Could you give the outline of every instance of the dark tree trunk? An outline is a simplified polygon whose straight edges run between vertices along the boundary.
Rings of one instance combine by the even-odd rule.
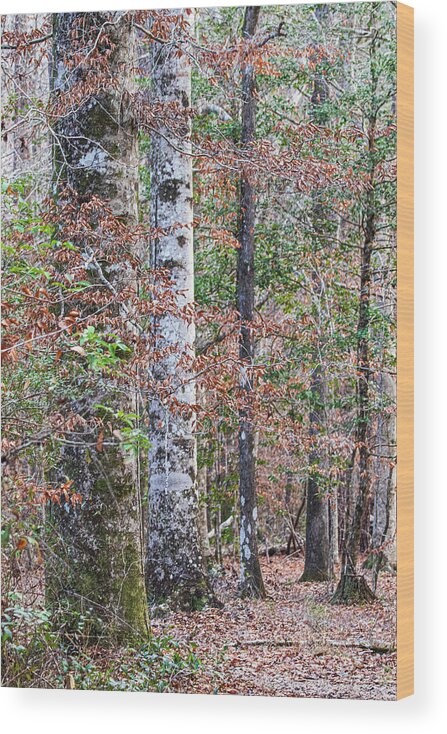
[[[364,578],[358,571],[358,559],[363,521],[369,506],[371,484],[369,464],[370,457],[369,434],[371,413],[370,396],[371,367],[369,353],[372,264],[371,263],[376,235],[377,222],[376,159],[377,151],[376,144],[378,104],[376,94],[378,86],[377,44],[377,34],[372,32],[369,53],[370,75],[371,79],[368,122],[368,143],[367,156],[369,188],[365,195],[363,211],[363,239],[361,255],[359,313],[357,329],[357,352],[356,359],[357,381],[357,408],[355,441],[349,481],[351,481],[356,459],[358,460],[358,487],[352,517],[348,519],[342,553],[341,577],[332,600],[334,604],[347,604],[368,603],[376,598]],[[376,7],[372,3],[370,14],[370,23],[372,29]]]
[[[319,304],[321,296],[321,283],[318,273],[313,269],[313,297],[317,302],[314,308],[314,318],[318,325],[317,342],[313,356],[315,365],[311,377],[310,437],[312,448],[309,457],[310,469],[307,490],[305,565],[300,581],[305,582],[326,581],[332,576],[329,529],[329,499],[319,479],[319,469],[327,463],[318,441],[326,422],[326,394],[324,368],[321,362],[323,345],[319,312]],[[313,93],[311,98],[313,119],[318,124],[323,124],[326,120],[324,105],[328,96],[328,87],[321,73],[316,73],[314,80]],[[325,212],[315,195],[312,216],[315,235],[313,244],[316,256],[323,244]],[[326,6],[318,6],[321,10]]]
[[[374,189],[367,194],[365,237],[362,248],[359,315],[357,331],[357,420],[355,436],[355,449],[353,457],[353,467],[357,458],[359,483],[352,518],[346,530],[346,536],[342,554],[342,569],[341,578],[333,598],[333,603],[344,604],[353,604],[372,600],[374,596],[363,577],[358,575],[357,567],[361,530],[364,517],[369,505],[370,487],[368,434],[370,409],[369,388],[371,373],[369,359],[369,334],[371,279],[371,259],[375,234],[375,226]],[[374,145],[374,126],[370,133],[370,154]]]
[[[316,447],[309,455],[310,473],[307,485],[306,539],[305,550],[305,564],[302,576],[300,578],[300,582],[319,581],[327,581],[331,575],[329,564],[330,554],[329,531],[329,510],[328,499],[320,485],[318,468],[322,460],[321,453]],[[325,395],[322,368],[318,365],[314,370],[312,377],[311,386],[313,408],[310,415],[310,429],[311,441],[318,438],[324,418],[324,399]]]
[[[131,398],[127,401],[113,385],[101,386],[101,380],[87,375],[85,384],[80,385],[81,399],[71,407],[85,419],[87,428],[66,434],[59,461],[58,480],[70,479],[82,497],[82,505],[74,507],[54,505],[47,510],[50,550],[47,562],[47,596],[53,608],[82,612],[91,608],[106,624],[94,630],[104,640],[147,636],[148,624],[143,565],[141,501],[134,460],[122,449],[119,441],[98,441],[98,429],[93,427],[97,403],[105,403],[113,410],[132,411]],[[81,200],[87,202],[93,195],[105,201],[122,223],[137,224],[137,191],[138,181],[136,129],[128,102],[132,76],[133,42],[132,17],[127,13],[66,13],[54,15],[54,45],[52,90],[53,100],[57,102],[87,78],[94,81],[89,61],[71,67],[75,44],[85,56],[87,48],[108,49],[110,43],[116,45],[108,60],[110,79],[119,83],[93,92],[81,103],[74,102],[54,125],[56,140],[54,147],[54,192],[56,199],[64,186],[69,186]],[[112,288],[117,285],[121,274],[104,269]],[[73,241],[83,254],[87,246],[80,233]],[[88,313],[82,303],[76,307]]]
[[[242,596],[257,597],[265,597],[265,591],[258,557],[257,536],[257,519],[254,446],[255,440],[255,431],[252,412],[254,340],[252,330],[252,324],[254,309],[254,238],[255,216],[255,191],[248,175],[242,174],[240,185],[239,244],[237,270],[237,303],[241,321],[239,356],[242,364],[240,385],[242,405],[239,412],[239,433],[238,437],[239,455],[240,542],[240,592]],[[246,58],[242,67],[242,118],[241,147],[249,149],[255,137],[256,115],[255,74],[253,65]],[[253,36],[257,26],[260,11],[260,7],[246,7],[243,28],[243,39],[249,41]]]

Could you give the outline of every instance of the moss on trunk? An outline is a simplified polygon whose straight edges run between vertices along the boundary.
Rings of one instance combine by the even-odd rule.
[[[346,573],[342,575],[336,590],[330,602],[335,605],[360,605],[372,603],[377,599],[369,587],[364,577],[360,575]]]
[[[102,644],[122,639],[144,638],[149,634],[142,551],[142,523],[140,490],[133,457],[123,451],[119,441],[108,437],[107,445],[98,448],[97,404],[106,402],[113,414],[118,411],[131,412],[134,402],[133,396],[116,389],[114,378],[93,377],[87,369],[75,387],[79,395],[71,395],[73,413],[81,415],[86,428],[67,431],[61,444],[60,455],[55,473],[58,482],[70,480],[82,499],[82,505],[52,505],[47,511],[47,536],[49,549],[46,566],[46,588],[48,601],[56,615],[66,611],[76,616],[90,610],[99,621],[92,627],[91,634],[101,638]],[[95,13],[62,13],[54,15],[53,50],[52,101],[61,112],[54,124],[54,151],[53,155],[55,198],[68,186],[74,192],[73,205],[77,207],[95,197],[107,203],[113,215],[129,227],[137,224],[138,161],[136,128],[131,106],[133,83],[134,34],[131,14],[125,12]],[[83,256],[89,243],[81,227],[73,235],[73,243]],[[122,270],[116,267],[109,275],[111,287],[119,290],[122,283]],[[74,298],[73,303],[84,318],[92,311],[91,305]],[[87,89],[81,100],[75,98],[81,85]],[[80,53],[83,59],[73,67],[72,62],[75,53]],[[105,84],[101,77],[102,72],[110,75],[110,84]],[[119,305],[110,303],[111,312],[119,314]],[[97,56],[108,63],[99,69]],[[110,244],[107,240],[99,245],[107,251]]]
[[[61,465],[82,497],[82,504],[74,506],[68,503],[47,507],[47,540],[49,551],[47,557],[46,584],[47,600],[56,616],[67,609],[76,616],[91,610],[93,617],[102,621],[92,625],[91,634],[95,637],[101,637],[101,642],[147,638],[149,628],[144,581],[140,535],[141,521],[138,496],[133,477],[131,462],[123,455],[118,447],[109,447],[99,454],[91,445],[95,437],[91,434],[84,436],[84,444],[63,451]]]

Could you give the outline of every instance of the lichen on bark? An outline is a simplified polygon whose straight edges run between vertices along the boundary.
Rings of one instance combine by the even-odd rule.
[[[196,402],[196,387],[192,368],[188,365],[194,357],[195,341],[195,326],[181,315],[166,314],[159,317],[154,323],[156,347],[162,354],[152,373],[161,382],[168,381],[173,397],[187,409],[174,411],[155,393],[149,403],[150,431],[147,553],[146,572],[149,601],[155,607],[167,606],[173,609],[196,610],[213,599],[204,570],[198,524],[197,453],[194,418],[191,408]],[[194,298],[192,167],[189,109],[191,96],[191,66],[185,47],[188,38],[181,32],[175,44],[152,44],[151,94],[153,103],[177,105],[180,113],[185,108],[185,118],[178,136],[161,123],[151,136],[150,147],[151,199],[151,225],[164,231],[151,241],[151,266],[169,271],[176,302],[179,310],[192,304]],[[180,11],[168,11],[168,22],[173,22],[173,34],[177,35],[175,20],[180,15],[193,33],[193,16]]]
[[[46,588],[48,601],[56,615],[64,611],[83,613],[90,609],[103,623],[95,623],[91,631],[105,643],[121,639],[145,638],[148,632],[148,622],[142,551],[142,524],[140,490],[132,456],[123,451],[119,440],[105,442],[101,448],[98,444],[98,429],[93,428],[97,414],[96,405],[106,402],[113,413],[132,409],[132,396],[123,397],[122,391],[110,389],[106,398],[99,378],[92,381],[87,373],[78,388],[83,398],[77,402],[73,399],[71,409],[82,416],[85,428],[66,432],[60,445],[59,459],[55,474],[58,482],[70,480],[82,499],[81,505],[53,505],[47,509],[47,537],[49,552],[46,566]],[[52,103],[59,112],[54,124],[53,191],[56,202],[61,191],[68,186],[74,193],[74,206],[94,196],[105,202],[120,221],[131,226],[137,223],[138,164],[136,130],[129,102],[132,89],[134,47],[132,18],[129,12],[106,13],[67,13],[54,15],[53,44]],[[110,51],[105,73],[110,76],[110,84],[95,84],[94,49],[98,55]],[[71,61],[78,44],[83,48],[84,60],[73,67]],[[82,253],[85,246],[81,232],[73,241]],[[76,99],[76,89],[87,83],[86,92],[80,101]],[[119,270],[111,276],[117,286],[120,276]],[[81,303],[79,307],[87,317],[89,308]]]

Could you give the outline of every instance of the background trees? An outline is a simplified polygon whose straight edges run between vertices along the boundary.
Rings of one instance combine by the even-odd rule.
[[[201,608],[212,599],[232,558],[239,563],[239,582],[231,577],[233,593],[262,598],[265,592],[259,557],[292,552],[296,580],[324,582],[328,599],[345,604],[372,599],[380,571],[393,565],[395,493],[395,21],[393,5],[299,6],[120,13],[60,14],[21,25],[7,20],[3,37],[5,182],[4,186],[4,462],[6,466],[5,551],[11,573],[7,594],[18,589],[14,568],[21,568],[23,585],[34,577],[40,590],[32,604],[43,609],[43,573],[52,607],[101,618],[88,623],[92,635],[113,638],[117,628],[146,634],[146,595],[153,612]],[[28,127],[32,145],[25,167],[18,167],[17,142]],[[19,74],[26,64],[34,71],[24,87]],[[42,504],[52,525],[41,523]]]

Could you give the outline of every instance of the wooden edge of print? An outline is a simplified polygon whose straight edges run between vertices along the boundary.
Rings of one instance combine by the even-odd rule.
[[[413,293],[414,259],[413,211],[414,201],[413,187],[414,177],[413,145],[414,111],[413,93],[414,83],[414,12],[412,7],[397,3],[397,247],[397,457],[397,700],[414,693],[414,469],[414,414],[413,401],[414,389],[413,366],[414,358]]]

